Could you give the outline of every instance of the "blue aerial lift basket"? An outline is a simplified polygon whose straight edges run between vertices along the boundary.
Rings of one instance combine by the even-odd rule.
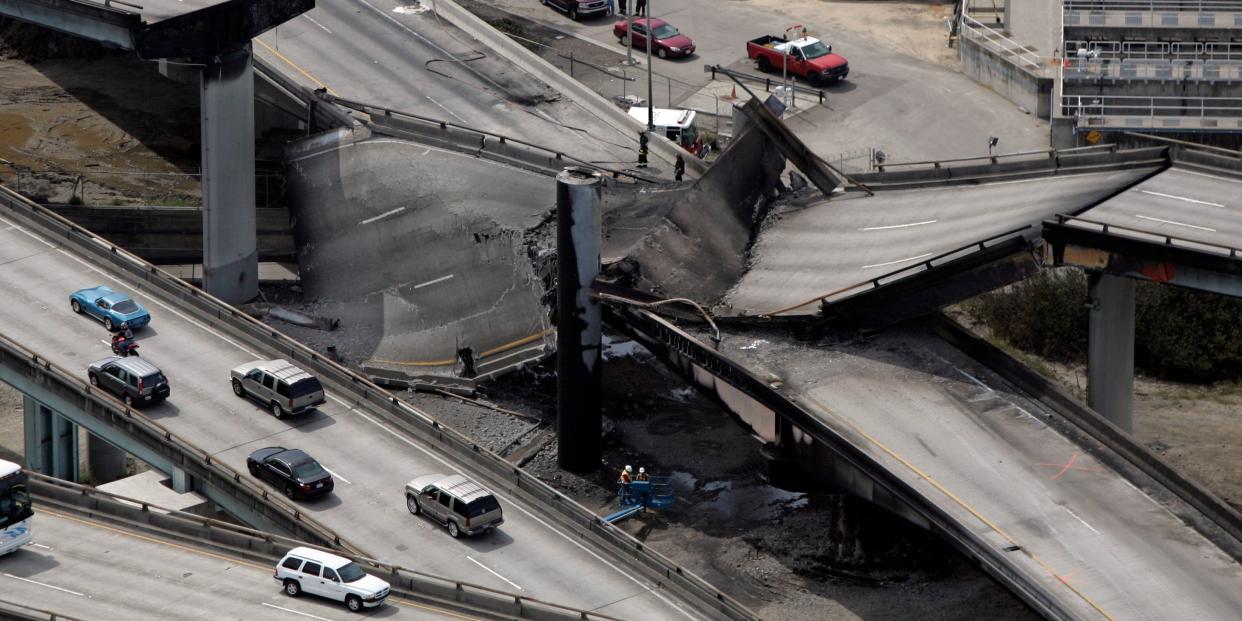
[[[664,509],[672,506],[674,499],[671,477],[665,476],[653,476],[647,481],[634,481],[628,486],[618,483],[618,496],[621,509],[603,518],[606,522],[613,523],[632,516],[648,508],[659,509]]]

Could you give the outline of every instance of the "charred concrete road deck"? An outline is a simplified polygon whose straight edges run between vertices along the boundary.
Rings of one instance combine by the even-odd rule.
[[[819,312],[819,298],[850,295],[856,285],[866,285],[872,278],[910,266],[993,235],[1031,225],[1025,236],[1030,240],[1039,236],[1038,222],[1056,213],[1076,213],[1155,172],[1156,168],[1139,169],[997,182],[966,186],[881,191],[870,197],[860,192],[835,193],[826,200],[803,207],[786,207],[768,220],[752,250],[749,269],[723,299],[727,314],[762,315],[766,314],[811,315]]]
[[[1235,619],[1242,615],[1242,566],[1175,514],[1183,508],[1177,500],[1159,502],[1103,463],[1104,448],[1094,443],[1076,444],[1057,428],[1065,423],[997,376],[923,328],[901,328],[867,339],[830,339],[806,343],[773,331],[726,332],[719,351],[758,376],[781,382],[780,393],[842,435],[1003,554],[1009,566],[1036,581],[1078,619]]]

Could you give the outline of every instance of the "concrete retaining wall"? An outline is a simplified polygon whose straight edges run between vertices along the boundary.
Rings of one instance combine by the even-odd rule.
[[[1015,104],[1043,119],[1049,119],[1051,107],[1051,95],[1053,88],[1053,80],[1036,76],[1020,68],[1005,58],[969,39],[961,38],[960,43],[961,70],[964,74],[994,91]]]

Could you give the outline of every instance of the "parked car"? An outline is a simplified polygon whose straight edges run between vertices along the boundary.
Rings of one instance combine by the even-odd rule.
[[[383,604],[390,591],[390,585],[386,581],[368,574],[355,562],[337,555],[306,547],[297,547],[290,550],[277,565],[274,572],[274,579],[282,584],[285,594],[295,597],[304,592],[345,603],[350,610],[356,612]]]
[[[118,293],[105,286],[97,286],[76,291],[70,295],[70,306],[75,313],[85,313],[101,321],[107,330],[112,331],[128,329],[136,330],[150,323],[150,316],[147,310],[124,293]]]
[[[169,384],[163,373],[151,363],[140,358],[111,356],[90,364],[88,368],[88,378],[91,385],[100,387],[116,395],[129,407],[154,403],[164,400],[171,394]]]
[[[499,503],[492,493],[476,483],[460,475],[431,474],[415,478],[405,486],[407,509],[414,515],[421,513],[445,526],[452,537],[456,538],[462,535],[476,535],[503,524],[503,513]]]
[[[248,470],[255,477],[265,481],[280,489],[290,499],[305,499],[325,495],[332,492],[334,488],[334,482],[331,474],[305,452],[298,449],[287,449],[283,447],[265,447],[252,452],[247,459]]]
[[[566,13],[571,20],[578,20],[580,16],[604,13],[607,12],[608,5],[607,0],[542,0],[543,4]]]
[[[613,31],[621,44],[626,44],[628,40],[633,47],[645,50],[647,45],[647,34],[649,26],[652,34],[651,52],[661,58],[687,57],[693,54],[695,50],[695,44],[691,38],[679,32],[677,28],[658,18],[642,18],[633,20],[633,34],[627,37],[627,21],[623,19],[615,23]]]
[[[746,42],[748,57],[755,61],[761,71],[786,71],[790,74],[799,76],[816,85],[831,81],[843,81],[849,73],[849,65],[845,58],[832,52],[832,48],[818,39],[811,37],[804,37],[790,41],[774,36],[765,36]]]
[[[267,361],[254,361],[233,368],[230,373],[233,393],[239,397],[249,397],[269,408],[274,416],[281,419],[286,413],[299,414],[326,402],[323,386],[314,375],[282,359]]]

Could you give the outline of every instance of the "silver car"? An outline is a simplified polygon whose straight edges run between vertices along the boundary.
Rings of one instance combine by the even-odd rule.
[[[230,373],[233,392],[239,397],[248,397],[257,401],[270,409],[273,415],[279,418],[287,414],[298,414],[326,402],[324,390],[318,379],[308,372],[282,359],[268,361],[255,361],[233,368]]]
[[[407,507],[412,514],[422,513],[442,524],[454,538],[481,533],[496,527],[503,523],[502,509],[493,494],[476,483],[460,475],[449,475],[433,474],[416,478],[409,482],[405,488]]]

